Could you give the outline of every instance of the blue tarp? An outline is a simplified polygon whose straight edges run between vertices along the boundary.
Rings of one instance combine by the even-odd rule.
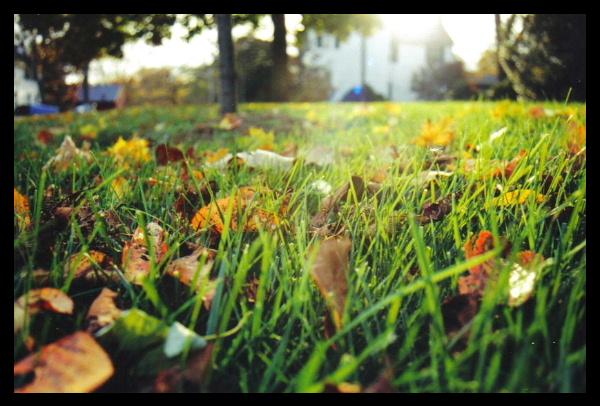
[[[58,106],[42,104],[34,104],[30,106],[30,114],[33,115],[39,115],[52,114],[59,113],[59,108]]]

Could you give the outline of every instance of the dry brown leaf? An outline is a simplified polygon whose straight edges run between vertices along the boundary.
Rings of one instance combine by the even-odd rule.
[[[82,252],[74,254],[68,259],[64,269],[64,276],[68,277],[73,273],[73,279],[77,281],[84,281],[93,284],[106,283],[110,281],[119,282],[119,278],[112,268],[112,259],[102,252],[94,250],[88,252]]]
[[[201,246],[190,255],[177,259],[170,263],[165,272],[174,277],[184,284],[193,288],[194,291],[203,293],[203,299],[205,307],[209,308],[216,289],[216,281],[209,278],[217,251],[202,247]],[[200,270],[199,267],[203,261],[204,264]],[[202,256],[206,259],[201,259]]]
[[[90,152],[78,149],[70,136],[66,136],[61,145],[57,150],[56,155],[53,157],[45,164],[43,169],[53,168],[58,171],[63,171],[67,169],[71,166],[78,166],[81,162],[86,161],[88,162],[92,160]]]
[[[335,326],[339,330],[342,326],[342,322],[348,290],[348,275],[349,259],[352,243],[349,238],[343,238],[341,239],[331,239],[323,241],[316,256],[316,260],[313,266],[311,274],[330,308]]]
[[[150,275],[150,261],[149,252],[144,233],[142,228],[138,226],[133,235],[131,241],[125,243],[122,254],[122,265],[125,276],[130,282],[139,285],[143,285],[143,279]],[[146,224],[149,239],[153,245],[156,258],[156,263],[160,262],[169,248],[165,242],[166,234],[160,225],[154,222]]]
[[[34,381],[14,391],[17,393],[84,393],[93,392],[108,380],[114,374],[114,367],[108,355],[89,333],[83,332],[78,332],[46,346],[37,354],[30,355],[16,364],[14,368],[14,377],[34,372]]]
[[[121,315],[122,311],[115,305],[115,300],[118,295],[117,293],[107,288],[103,288],[101,292],[91,305],[88,311],[86,318],[88,325],[87,331],[93,333],[106,326],[113,324],[116,319]]]
[[[74,307],[72,299],[65,293],[58,289],[46,287],[47,288],[35,289],[31,290],[19,298],[14,304],[14,327],[15,333],[22,329],[26,322],[26,318],[42,311],[48,311],[61,314],[72,314]]]
[[[161,144],[156,147],[155,152],[157,163],[160,165],[166,165],[170,162],[176,162],[182,160],[184,160],[184,156],[183,152],[179,149],[175,147],[170,147],[165,144]]]

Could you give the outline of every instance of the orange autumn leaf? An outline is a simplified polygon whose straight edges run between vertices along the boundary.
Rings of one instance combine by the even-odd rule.
[[[474,267],[470,268],[470,275],[459,278],[459,290],[460,294],[468,294],[473,293],[482,294],[495,265],[495,261],[491,259],[483,263]],[[478,236],[474,236],[464,245],[465,255],[468,260],[494,249],[494,240],[493,235],[490,231],[484,230]]]
[[[246,210],[249,204],[255,200],[256,193],[254,189],[250,187],[242,187],[238,192],[229,197],[217,200],[202,208],[196,213],[191,223],[192,227],[196,230],[210,228],[219,233],[222,233],[225,227],[222,216],[225,216],[231,206],[232,211],[230,228],[235,231],[239,228],[238,217],[246,214]],[[254,232],[258,230],[259,224],[272,229],[280,224],[280,218],[275,214],[259,208],[253,208],[247,215],[247,219],[242,229],[247,232]]]
[[[25,230],[31,226],[31,220],[29,200],[27,197],[18,192],[16,188],[14,188],[14,213],[17,217],[17,223],[20,230]]]
[[[116,306],[115,301],[117,293],[107,288],[103,288],[101,292],[91,305],[88,311],[86,318],[88,325],[87,331],[93,333],[106,326],[113,324],[116,319],[121,315],[122,311]]]
[[[14,376],[25,375],[33,372],[34,378],[32,382],[15,390],[15,393],[86,393],[93,392],[108,380],[114,374],[114,367],[109,357],[104,350],[88,332],[77,332],[44,347],[39,353],[30,355],[16,364],[14,368]]]
[[[343,324],[343,317],[348,290],[348,277],[349,259],[352,243],[349,238],[343,238],[341,239],[330,239],[322,242],[317,253],[315,262],[312,269],[311,274],[322,295],[326,300],[331,312],[334,324],[339,331]]]
[[[495,168],[492,170],[491,177],[494,178],[506,178],[506,179],[510,178],[520,163],[522,159],[527,156],[527,150],[521,150],[518,155],[505,165],[502,167]]]
[[[122,254],[122,265],[125,276],[130,282],[139,285],[143,285],[143,279],[150,275],[150,254],[143,229],[138,226],[133,235],[131,241],[125,243]],[[168,247],[165,241],[166,237],[164,230],[156,223],[152,222],[145,225],[148,232],[148,237],[153,246],[156,259],[156,263],[160,262],[167,252]]]

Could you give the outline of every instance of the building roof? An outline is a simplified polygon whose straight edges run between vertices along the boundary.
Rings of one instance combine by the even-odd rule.
[[[453,46],[453,41],[443,26],[439,18],[435,24],[426,33],[416,33],[413,35],[405,33],[402,35],[396,37],[399,42],[409,44],[434,44],[444,46]]]
[[[120,96],[123,90],[123,86],[115,84],[110,84],[108,85],[98,85],[89,87],[89,96],[90,102],[109,101],[116,101]],[[83,88],[79,87],[77,94],[77,98],[80,102],[84,99],[83,94]]]

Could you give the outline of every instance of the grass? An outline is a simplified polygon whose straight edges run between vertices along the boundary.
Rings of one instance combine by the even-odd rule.
[[[30,333],[36,340],[36,348],[83,328],[88,306],[102,288],[78,290],[62,272],[68,256],[83,250],[100,249],[120,264],[122,246],[138,226],[156,220],[168,233],[168,258],[153,266],[154,277],[141,288],[124,281],[114,287],[127,306],[139,308],[169,324],[176,320],[215,343],[211,372],[200,387],[185,388],[213,392],[273,392],[322,391],[326,384],[355,383],[367,387],[387,368],[393,369],[392,388],[402,392],[577,392],[586,391],[586,169],[566,148],[570,133],[566,116],[532,117],[529,104],[476,102],[472,103],[358,104],[249,104],[240,106],[246,124],[275,132],[274,150],[281,151],[294,142],[302,155],[315,146],[336,150],[337,162],[325,167],[306,165],[300,160],[289,171],[236,168],[224,170],[195,165],[220,186],[217,198],[226,197],[239,186],[265,186],[280,193],[290,189],[293,209],[285,219],[287,226],[273,231],[244,232],[226,228],[216,246],[218,253],[213,270],[220,281],[209,311],[203,305],[199,295],[181,291],[163,276],[166,263],[179,257],[186,242],[212,243],[206,233],[195,233],[174,211],[180,177],[172,187],[147,184],[160,170],[154,160],[130,171],[102,153],[120,137],[129,138],[135,133],[154,142],[194,148],[197,155],[224,147],[234,152],[243,147],[241,131],[217,131],[210,137],[199,135],[193,128],[211,120],[218,123],[216,106],[152,107],[44,118],[14,119],[15,188],[31,200],[32,229],[15,233],[14,300],[32,288],[34,269],[50,269],[50,285],[66,291],[76,302],[73,316],[39,314],[27,332],[15,336],[15,363],[28,353],[23,340]],[[442,313],[443,300],[458,293],[457,279],[486,258],[466,259],[463,247],[467,239],[485,229],[512,242],[513,252],[530,249],[553,261],[543,270],[532,298],[521,307],[502,306],[507,269],[496,290],[486,293],[478,314],[468,327],[468,345],[463,349],[446,333]],[[387,164],[389,169],[378,197],[344,203],[338,216],[352,240],[348,296],[344,327],[328,338],[324,332],[323,318],[328,306],[310,277],[311,247],[318,242],[308,229],[319,198],[308,186],[317,179],[329,182],[335,191],[356,175],[370,178]],[[44,191],[52,184],[65,195],[79,190],[94,214],[113,209],[120,219],[121,234],[113,234],[98,220],[90,231],[74,220],[59,234],[51,252],[45,245]],[[433,152],[410,143],[420,132],[425,120],[435,121],[451,116],[456,137],[446,150],[459,158],[453,175],[430,184],[417,184],[416,179]],[[99,131],[92,143],[93,162],[61,173],[41,169],[62,141],[60,135],[47,147],[36,142],[36,134],[45,127],[58,134],[71,134],[79,147],[79,128],[91,122]],[[112,355],[117,373],[100,391],[139,391],[149,387],[161,366],[143,367],[143,354]],[[460,191],[449,214],[442,221],[420,224],[413,218],[426,203]],[[502,190],[529,189],[548,197],[544,204],[533,201],[505,208],[492,205]],[[529,152],[508,180],[483,176],[502,160],[511,160],[523,149]],[[467,172],[463,165],[468,144],[479,145],[480,170]],[[556,113],[573,108],[576,120],[585,125],[585,105],[544,104]],[[122,198],[110,191],[111,180],[123,175],[129,180],[131,192]],[[246,283],[253,276],[261,281],[253,304],[246,299]],[[266,209],[278,210],[283,199],[273,194],[262,203]],[[491,142],[489,134],[506,125],[508,132]],[[570,214],[553,221],[552,214],[570,205]],[[386,147],[399,146],[400,158],[390,159]],[[406,214],[408,221],[394,227],[394,213]],[[549,186],[546,181],[549,174],[555,178]]]

